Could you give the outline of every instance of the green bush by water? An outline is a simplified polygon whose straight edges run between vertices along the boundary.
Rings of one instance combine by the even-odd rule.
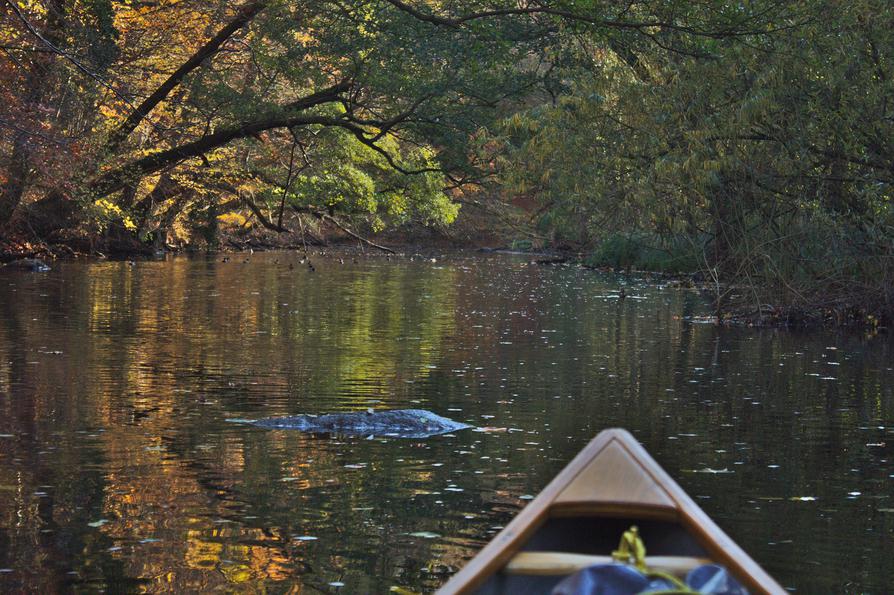
[[[681,237],[664,238],[642,233],[633,233],[629,234],[614,234],[603,240],[596,250],[585,259],[587,266],[612,267],[618,269],[632,269],[672,273],[692,273],[699,270],[700,256],[703,252],[704,241]]]

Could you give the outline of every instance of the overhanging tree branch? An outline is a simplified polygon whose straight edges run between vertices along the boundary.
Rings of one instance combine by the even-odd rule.
[[[519,15],[547,15],[607,28],[623,30],[631,30],[643,33],[650,29],[665,29],[696,36],[712,38],[723,38],[772,33],[779,29],[736,27],[738,23],[719,27],[715,30],[697,28],[659,19],[632,21],[626,21],[600,18],[547,6],[537,5],[485,10],[452,18],[421,10],[402,0],[384,0],[389,4],[421,21],[452,28],[458,28],[469,22],[494,17]],[[763,17],[764,13],[758,13],[755,17]],[[749,19],[745,18],[740,23],[746,23]]]
[[[147,175],[189,158],[201,156],[234,140],[256,135],[267,130],[303,126],[313,124],[330,124],[335,120],[326,117],[293,113],[288,115],[274,115],[235,127],[222,129],[190,142],[138,159],[104,174],[94,180],[90,185],[90,190],[99,196],[104,196],[122,189],[129,179]],[[341,93],[348,90],[352,84],[348,82],[342,82],[290,104],[291,111],[303,111],[323,104],[338,101]]]
[[[426,173],[444,173],[441,167],[428,167],[409,169],[400,165],[390,153],[374,142],[381,137],[348,119],[301,113],[289,115],[273,116],[237,126],[220,130],[190,142],[138,159],[104,174],[90,183],[90,188],[95,195],[104,196],[121,190],[128,180],[153,173],[189,158],[199,157],[234,140],[256,135],[265,131],[278,128],[293,128],[312,125],[338,127],[348,130],[363,144],[383,156],[391,168],[405,175],[418,175]],[[293,110],[305,110],[322,104],[340,101],[340,94],[351,88],[350,82],[343,82],[290,104]],[[397,122],[389,121],[389,126],[393,127]]]
[[[358,240],[365,243],[370,246],[391,254],[396,254],[395,250],[382,245],[377,244],[365,238],[354,232],[335,218],[335,217],[328,214],[322,214],[322,218],[331,222],[343,231]]]
[[[114,152],[129,135],[168,94],[182,81],[184,77],[197,68],[207,59],[216,53],[223,44],[236,32],[244,27],[259,13],[267,6],[267,1],[261,0],[244,5],[238,12],[235,17],[176,70],[150,95],[138,106],[131,113],[111,135],[106,146],[107,152]]]

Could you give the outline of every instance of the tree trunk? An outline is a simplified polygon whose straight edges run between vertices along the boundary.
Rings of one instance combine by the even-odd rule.
[[[27,181],[28,166],[30,162],[31,149],[28,143],[28,136],[26,132],[21,132],[16,135],[13,145],[13,150],[8,167],[8,180],[0,192],[0,229],[4,228],[11,218],[14,212],[20,203],[23,196]]]
[[[28,128],[40,129],[38,118],[40,104],[44,101],[47,90],[52,88],[51,82],[57,55],[50,52],[38,52],[32,59],[24,78],[24,99],[23,112],[29,117],[14,138],[13,149],[9,162],[9,180],[0,191],[0,231],[7,226],[25,194],[32,162],[36,147]],[[65,27],[65,9],[64,0],[50,0],[46,20],[46,30],[42,33],[46,39],[57,46],[63,42]]]

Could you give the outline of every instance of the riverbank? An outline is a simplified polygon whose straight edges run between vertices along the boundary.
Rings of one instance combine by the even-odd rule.
[[[618,234],[608,235],[602,243],[589,247],[559,245],[540,235],[531,227],[530,212],[518,206],[504,205],[500,211],[483,203],[465,205],[458,219],[450,226],[405,225],[376,233],[362,223],[351,224],[333,217],[293,222],[291,231],[277,232],[245,221],[238,225],[224,216],[211,234],[171,230],[149,242],[140,242],[133,233],[109,228],[102,233],[88,233],[86,229],[72,230],[50,244],[25,238],[0,240],[0,264],[23,258],[38,258],[48,261],[71,258],[143,259],[170,253],[233,253],[249,251],[291,250],[338,253],[346,257],[363,254],[437,258],[442,254],[460,251],[509,252],[523,255],[538,266],[576,266],[602,272],[636,275],[698,291],[711,305],[718,325],[785,328],[843,327],[870,333],[885,332],[892,322],[883,297],[844,293],[846,300],[801,300],[795,288],[775,286],[768,280],[746,277],[729,282],[717,281],[714,272],[698,265],[704,260],[706,247],[682,240],[667,242],[660,238]]]
[[[161,250],[148,246],[138,246],[131,250],[103,250],[83,244],[0,244],[0,264],[25,259],[40,259],[51,265],[56,260],[88,258],[119,260],[157,259],[168,254],[191,254],[208,253],[221,254],[222,260],[230,260],[232,254],[277,251],[294,251],[309,256],[325,256],[344,259],[375,258],[422,260],[437,260],[456,254],[470,255],[507,254],[522,257],[528,266],[581,268],[603,274],[619,275],[620,299],[626,299],[625,286],[635,282],[645,282],[663,286],[688,289],[698,293],[707,304],[713,304],[714,313],[712,317],[701,316],[699,321],[725,326],[802,329],[845,328],[868,334],[887,332],[890,324],[885,319],[859,310],[809,310],[763,303],[758,306],[720,309],[715,306],[719,295],[734,304],[749,288],[710,283],[702,272],[670,272],[639,269],[631,266],[619,267],[592,264],[593,260],[584,254],[569,251],[547,250],[519,250],[515,244],[490,238],[494,245],[466,245],[454,238],[432,233],[422,241],[407,234],[391,233],[364,238],[353,237],[346,234],[330,237],[324,242],[317,238],[305,243],[273,234],[240,238],[227,237],[216,250],[199,249],[189,246],[167,245]],[[487,238],[479,238],[478,243],[484,243]]]

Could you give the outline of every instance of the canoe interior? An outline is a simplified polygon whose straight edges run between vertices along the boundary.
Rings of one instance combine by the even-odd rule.
[[[665,555],[707,557],[707,552],[679,525],[672,522],[625,518],[592,517],[550,518],[540,527],[520,551],[558,551],[583,554],[608,555],[617,548],[620,537],[631,525],[637,525],[650,555]],[[483,595],[504,595],[526,593],[547,593],[565,577],[561,576],[547,576],[513,575],[498,571],[476,590],[471,592]]]
[[[786,591],[718,527],[627,431],[620,429],[609,429],[602,432],[568,464],[538,496],[527,506],[464,567],[437,592],[441,595],[456,595],[468,593],[548,593],[563,577],[555,572],[522,573],[525,565],[511,564],[515,572],[510,574],[506,568],[518,553],[524,552],[527,558],[545,559],[542,554],[550,555],[550,570],[568,570],[567,564],[557,565],[556,557],[607,556],[618,547],[622,534],[634,524],[638,527],[649,557],[671,556],[691,560],[711,560],[724,566],[752,592],[783,595]]]

